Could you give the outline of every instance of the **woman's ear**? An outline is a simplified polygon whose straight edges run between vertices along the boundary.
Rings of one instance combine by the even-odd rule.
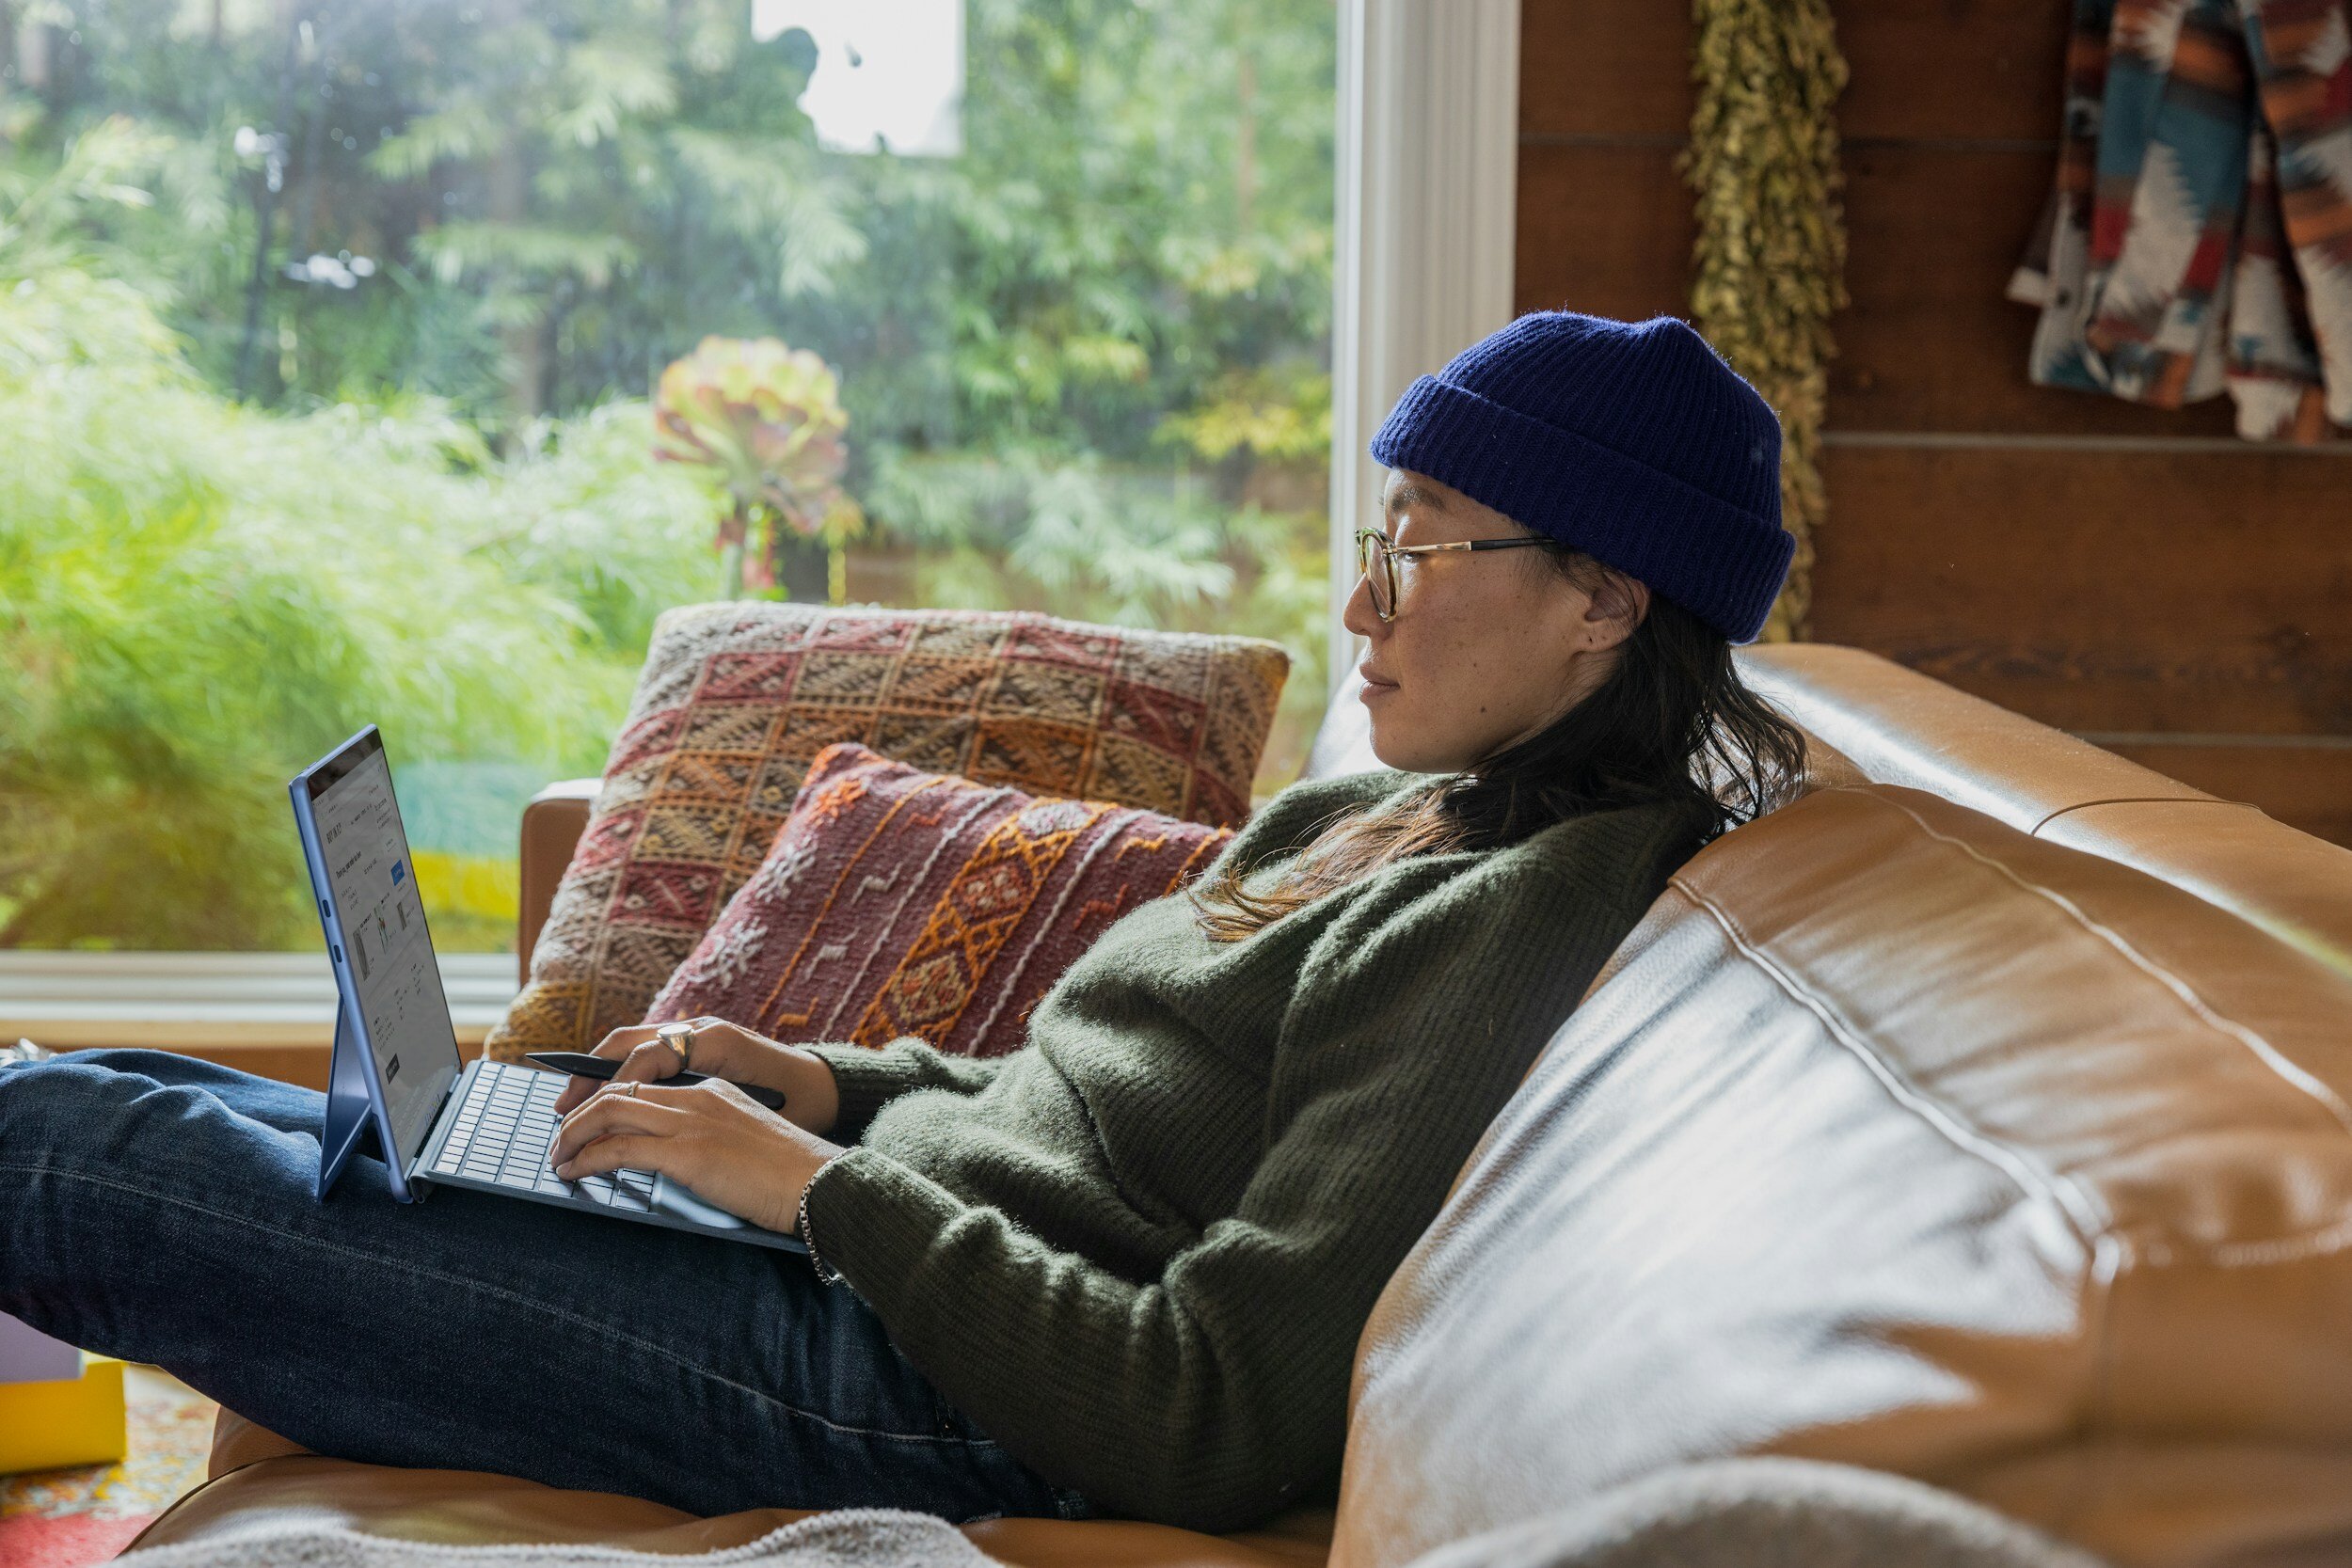
[[[1603,567],[1599,580],[1591,592],[1584,616],[1588,646],[1597,650],[1615,646],[1629,638],[1647,614],[1651,591],[1645,583],[1613,568]]]

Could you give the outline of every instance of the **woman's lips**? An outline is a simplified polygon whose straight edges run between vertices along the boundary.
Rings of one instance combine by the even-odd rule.
[[[1379,677],[1359,667],[1358,673],[1365,688],[1363,695],[1367,697],[1396,689],[1398,683]]]

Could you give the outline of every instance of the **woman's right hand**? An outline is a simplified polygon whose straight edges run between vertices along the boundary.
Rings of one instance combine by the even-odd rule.
[[[785,1096],[782,1117],[820,1136],[831,1130],[838,1117],[838,1093],[832,1070],[822,1058],[804,1048],[784,1044],[716,1017],[691,1019],[695,1027],[691,1054],[694,1073],[774,1089]],[[660,1081],[679,1070],[676,1053],[658,1037],[652,1024],[615,1028],[595,1049],[592,1054],[622,1061],[610,1083]],[[605,1085],[597,1080],[574,1076],[553,1107],[559,1117],[566,1115]]]

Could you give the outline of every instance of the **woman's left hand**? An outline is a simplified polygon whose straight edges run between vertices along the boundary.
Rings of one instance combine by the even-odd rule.
[[[755,1102],[728,1081],[711,1079],[685,1087],[641,1082],[632,1095],[614,1083],[606,1085],[564,1118],[549,1154],[556,1176],[568,1180],[626,1168],[657,1172],[681,1183],[702,1199],[749,1222],[787,1235],[796,1229],[799,1199],[816,1171],[843,1149]]]

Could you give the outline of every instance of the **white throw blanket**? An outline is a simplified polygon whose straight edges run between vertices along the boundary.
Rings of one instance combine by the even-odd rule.
[[[744,1545],[684,1559],[601,1545],[571,1544],[455,1545],[413,1542],[336,1528],[293,1528],[283,1531],[163,1545],[131,1552],[117,1560],[138,1568],[675,1568],[687,1560],[702,1568],[1002,1568],[943,1519],[900,1510],[841,1510],[791,1523]]]
[[[1907,1479],[1836,1465],[1781,1458],[1747,1458],[1674,1467],[1583,1499],[1557,1513],[1507,1526],[1426,1552],[1412,1568],[2105,1568],[2095,1560],[1965,1498]],[[336,1530],[305,1529],[163,1546],[125,1555],[131,1568],[1003,1568],[940,1518],[897,1510],[851,1510],[818,1514],[739,1547],[689,1558],[591,1545],[459,1546],[420,1544]]]

